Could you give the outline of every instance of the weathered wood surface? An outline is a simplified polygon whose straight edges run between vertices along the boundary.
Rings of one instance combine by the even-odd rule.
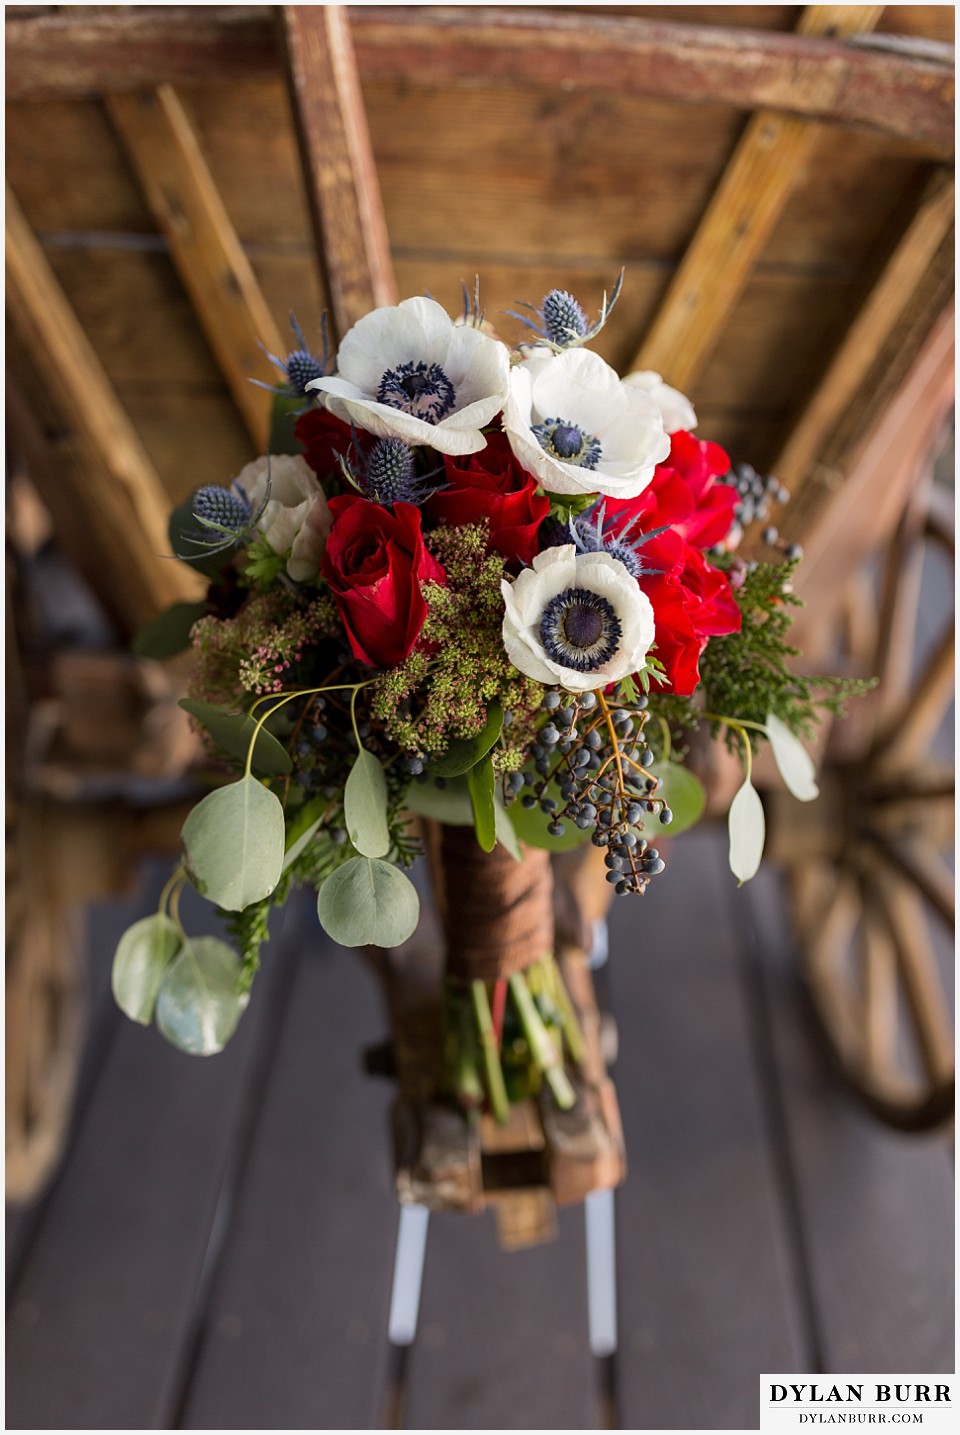
[[[388,1087],[360,1074],[360,1049],[386,1031],[371,982],[355,955],[324,948],[307,901],[266,948],[264,974],[232,1050],[206,1063],[177,1055],[154,1035],[116,1020],[61,1176],[24,1250],[14,1239],[7,1391],[10,1424],[56,1428],[234,1427],[589,1428],[601,1412],[586,1335],[582,1212],[561,1212],[558,1241],[523,1252],[501,1253],[490,1217],[431,1218],[419,1335],[401,1363],[389,1352],[384,1328],[397,1214],[389,1189]],[[762,937],[754,941],[751,888],[738,893],[725,868],[723,832],[706,831],[675,842],[665,875],[643,903],[615,903],[609,989],[622,1037],[617,1076],[632,1174],[617,1198],[621,1347],[609,1370],[623,1428],[748,1428],[756,1421],[757,1373],[765,1368],[902,1370],[946,1368],[952,1305],[949,1250],[951,1174],[946,1143],[881,1132],[840,1087],[808,1027],[784,936],[784,910],[775,880],[765,880]],[[102,973],[109,962],[108,942],[93,952]]]
[[[756,932],[753,960],[761,997],[760,1014],[766,1028],[777,1073],[777,1118],[783,1125],[799,1207],[802,1247],[815,1313],[821,1364],[823,1370],[902,1370],[919,1362],[931,1373],[953,1370],[953,1170],[947,1139],[919,1139],[894,1133],[869,1120],[849,1097],[841,1096],[827,1056],[811,1027],[782,922],[782,900],[774,874],[762,873],[747,894]],[[924,1212],[907,1239],[899,1226],[899,1211]]]
[[[330,300],[333,337],[339,338],[371,309],[396,303],[398,296],[374,157],[346,9],[341,6],[284,6],[281,21],[288,86],[321,274]]]
[[[167,507],[164,492],[135,429],[117,397],[95,351],[63,293],[9,185],[6,194],[6,298],[22,341],[49,383],[54,375],[58,398],[80,442],[87,470],[87,482],[77,486],[72,496],[95,545],[99,546],[125,596],[133,620],[145,622],[173,601],[197,595],[195,575],[165,559]]]
[[[771,1123],[765,1074],[758,1066],[759,1038],[742,968],[745,907],[727,868],[721,832],[694,832],[669,844],[666,879],[653,884],[639,912],[625,900],[614,904],[611,921],[610,995],[620,1026],[620,1054],[616,1068],[631,1172],[617,1196],[620,1311],[619,1406],[624,1429],[749,1427],[756,1423],[759,1374],[769,1370],[815,1369],[805,1326],[805,1313],[775,1128]]]
[[[266,450],[270,423],[270,396],[251,380],[277,384],[282,380],[259,346],[278,356],[291,346],[283,341],[217,190],[192,127],[173,86],[164,83],[155,89],[107,97],[107,109],[137,174],[141,186],[233,397],[258,450]]]
[[[625,15],[582,15],[568,11],[450,7],[427,10],[414,6],[395,9],[356,7],[350,14],[362,77],[427,82],[503,83],[552,89],[593,88],[701,103],[725,103],[747,110],[761,107],[844,125],[863,126],[950,152],[953,140],[953,77],[948,64],[901,54],[856,50],[835,41],[735,29],[729,20],[710,26]],[[267,7],[210,7],[206,10],[148,8],[89,16],[41,15],[13,22],[8,38],[8,99],[33,101],[95,94],[163,83],[226,83],[268,76],[277,66],[275,39]]]

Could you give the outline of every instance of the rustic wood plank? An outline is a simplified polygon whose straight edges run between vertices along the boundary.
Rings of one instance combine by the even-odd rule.
[[[325,289],[330,296],[332,325],[337,337],[371,309],[397,302],[388,235],[347,16],[343,6],[285,6],[282,13],[282,30],[289,88]]]
[[[6,196],[6,242],[7,301],[20,334],[47,380],[56,389],[57,399],[82,444],[89,467],[88,482],[75,490],[77,516],[112,554],[111,569],[133,621],[146,621],[171,602],[196,595],[199,585],[195,574],[162,556],[169,550],[166,531],[168,503],[160,482],[89,341],[77,321],[9,187]]]
[[[602,88],[610,92],[647,94],[694,103],[725,103],[747,110],[765,108],[843,124],[861,125],[950,151],[952,139],[953,77],[947,66],[910,55],[852,50],[834,41],[727,27],[729,22],[711,26],[653,18],[534,10],[411,6],[398,9],[355,7],[351,13],[361,75],[431,83],[448,80],[557,88]],[[163,83],[221,83],[268,75],[277,64],[269,18],[264,7],[208,7],[200,11],[171,6],[163,16],[146,6],[143,10],[83,16],[44,15],[8,22],[9,100],[33,100],[86,95]]]
[[[288,349],[258,286],[251,264],[238,239],[178,95],[169,83],[155,89],[107,97],[107,109],[133,164],[152,211],[237,406],[258,450],[266,451],[270,420],[270,395],[250,382],[254,379],[279,383],[279,377],[257,344],[280,356]]]
[[[780,215],[813,144],[814,132],[805,121],[762,110],[752,118],[695,233],[649,332],[642,343],[634,367],[657,370],[682,389],[692,387],[736,303]],[[803,35],[831,32],[851,35],[875,25],[881,6],[810,6],[802,14],[797,30]]]
[[[43,1428],[170,1428],[177,1407],[184,1361],[190,1350],[195,1301],[216,1212],[246,1114],[263,1078],[257,1065],[282,1000],[287,955],[269,948],[251,1006],[225,1053],[204,1062],[175,1051],[158,1033],[124,1022],[116,1033],[69,1155],[12,1294],[8,1333],[7,1416],[12,1426]],[[212,930],[209,906],[185,902],[184,918],[191,930]]]
[[[617,1367],[622,1425],[631,1429],[749,1427],[756,1422],[758,1376],[766,1370],[815,1368],[804,1325],[798,1278],[756,1057],[755,1038],[741,967],[743,929],[734,879],[726,869],[724,833],[703,829],[675,840],[666,853],[667,871],[643,898],[618,898],[611,913],[610,994],[621,1035],[616,1074],[632,1175],[617,1194],[621,1349]],[[710,913],[710,938],[705,938],[703,913]]]
[[[299,921],[299,959],[290,1003],[237,1200],[229,1240],[204,1322],[200,1347],[180,1419],[184,1428],[377,1428],[382,1424],[386,1397],[387,1320],[399,1207],[392,1189],[389,1129],[390,1085],[361,1073],[361,1049],[384,1032],[384,1020],[373,979],[357,954],[329,944],[316,927],[315,904],[305,895]]]
[[[837,573],[853,573],[893,533],[920,465],[925,463],[954,401],[954,324],[952,303],[934,328],[894,398],[853,456],[845,473],[832,474],[832,492],[803,536],[806,557],[797,574],[796,591],[806,605],[798,617],[792,639],[801,650],[813,657],[813,645],[840,596],[833,581]],[[789,509],[783,529],[792,537],[799,537]]]
[[[953,1370],[953,1198],[948,1136],[921,1139],[888,1130],[866,1115],[842,1087],[813,1026],[796,974],[777,875],[765,868],[744,891],[757,927],[755,959],[782,1100],[780,1116],[788,1140],[799,1207],[803,1243],[822,1347],[820,1370],[894,1372],[910,1368],[933,1373]]]
[[[839,347],[799,421],[776,460],[776,471],[789,483],[803,479],[820,454],[834,426],[847,409],[874,362],[877,353],[902,314],[952,224],[954,213],[954,187],[951,178],[943,173],[932,180],[912,220]]]
[[[548,1244],[508,1252],[498,1249],[492,1213],[472,1217],[446,1211],[431,1216],[418,1336],[408,1355],[402,1426],[411,1429],[588,1429],[596,1425],[587,1325],[584,1222],[581,1207],[558,1213],[559,1239]]]

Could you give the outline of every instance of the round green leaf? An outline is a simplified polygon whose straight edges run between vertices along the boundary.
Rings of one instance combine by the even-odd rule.
[[[429,769],[431,775],[449,777],[468,773],[490,750],[499,738],[503,725],[503,710],[497,702],[488,705],[487,721],[482,731],[474,738],[454,740],[442,757],[431,759]]]
[[[209,794],[189,814],[182,831],[189,873],[200,893],[225,910],[239,911],[269,895],[277,885],[283,867],[285,834],[283,809],[277,797],[252,777],[245,778]]]
[[[333,940],[346,947],[374,945],[386,948],[400,945],[415,931],[419,917],[419,897],[413,885],[405,875],[389,863],[360,856],[349,860],[323,882],[318,899],[318,914],[321,925]]]
[[[749,780],[745,780],[732,801],[728,817],[729,843],[729,866],[741,884],[754,876],[759,868],[763,851],[765,836],[765,824],[763,808],[759,796]]]
[[[815,779],[815,766],[807,750],[786,724],[772,714],[768,714],[765,724],[774,758],[781,775],[790,792],[800,801],[811,801],[819,797],[819,789]]]
[[[213,704],[191,699],[181,699],[179,705],[206,728],[222,752],[245,764],[252,739],[257,727],[257,720],[246,714],[230,712]],[[292,772],[292,760],[277,738],[263,725],[257,733],[251,767],[265,775],[283,775]]]
[[[158,992],[165,973],[179,950],[181,943],[179,931],[169,917],[160,912],[132,924],[122,936],[115,953],[112,970],[112,991],[118,1006],[132,1020],[147,1025],[152,1020]]]
[[[206,601],[175,603],[156,618],[139,629],[133,641],[133,651],[142,658],[164,660],[177,654],[189,647],[190,633],[195,622],[207,612]]]
[[[359,853],[372,858],[383,858],[391,847],[387,819],[387,787],[382,765],[373,754],[361,748],[346,781],[344,796],[344,816],[349,839]]]
[[[649,768],[650,774],[662,780],[656,795],[663,798],[673,813],[673,820],[665,830],[664,835],[675,836],[693,826],[702,816],[706,803],[706,792],[700,779],[687,768],[678,763],[663,760]]]
[[[233,1032],[248,1001],[248,994],[237,991],[241,964],[236,954],[227,944],[213,937],[189,938],[163,979],[157,1002],[157,1027],[168,1041],[189,1054],[203,1056],[212,1055],[223,1049]]]
[[[421,782],[411,781],[404,796],[404,805],[410,812],[453,826],[467,826],[473,823],[472,809],[466,779],[460,778],[446,781],[444,787],[438,787],[434,781]]]

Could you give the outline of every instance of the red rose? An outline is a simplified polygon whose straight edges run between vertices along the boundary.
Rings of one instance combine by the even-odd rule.
[[[322,408],[314,408],[301,415],[295,426],[295,436],[303,447],[303,457],[321,480],[332,475],[339,477],[341,472],[337,455],[347,456],[352,444],[355,448],[358,441],[364,450],[374,440],[370,435],[354,435],[349,425]]]
[[[424,581],[445,582],[444,567],[428,552],[423,541],[419,508],[397,501],[392,511],[361,497],[346,495],[329,500],[333,522],[321,563],[321,571],[334,595],[355,657],[374,667],[394,667],[403,661],[415,646],[428,611],[420,586]]]
[[[509,560],[528,564],[539,551],[538,528],[550,510],[550,500],[537,492],[537,482],[517,461],[505,436],[500,431],[488,434],[486,447],[477,454],[445,458],[446,487],[431,496],[425,506],[433,521],[458,526],[486,520],[489,525],[489,548]]]
[[[739,631],[742,618],[726,574],[706,562],[701,549],[722,541],[731,526],[737,494],[731,486],[715,482],[717,476],[730,470],[728,457],[718,445],[697,440],[683,430],[672,435],[670,457],[657,467],[652,483],[634,500],[605,500],[605,522],[613,535],[632,524],[631,537],[666,525],[667,531],[643,544],[639,551],[644,566],[657,571],[639,578],[640,586],[650,599],[655,615],[655,655],[663,665],[674,693],[690,695],[699,681],[699,658],[709,638]]]

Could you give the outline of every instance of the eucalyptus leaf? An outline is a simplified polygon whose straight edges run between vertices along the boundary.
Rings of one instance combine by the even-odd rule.
[[[112,970],[112,990],[117,1005],[131,1019],[146,1026],[152,1020],[158,992],[165,974],[181,946],[181,936],[173,921],[163,913],[157,913],[133,923],[122,936],[115,953]]]
[[[678,763],[662,760],[649,769],[651,775],[661,779],[662,786],[657,790],[657,796],[663,798],[673,813],[673,819],[667,830],[667,835],[674,836],[694,826],[702,816],[706,803],[706,792],[700,779],[687,768]]]
[[[579,829],[571,819],[563,820],[564,831],[561,836],[555,836],[548,831],[548,825],[554,818],[542,812],[539,807],[525,808],[518,796],[507,811],[508,818],[517,836],[529,846],[553,852],[561,852],[575,849],[589,840],[591,831]],[[556,781],[551,780],[543,794],[545,798],[552,798],[561,808],[563,804]]]
[[[488,705],[487,721],[482,731],[473,738],[454,740],[443,756],[430,760],[429,769],[431,775],[448,777],[466,774],[475,767],[497,742],[503,727],[503,710],[497,702]]]
[[[286,845],[283,863],[283,871],[287,870],[296,860],[316,834],[320,827],[329,805],[329,800],[321,796],[312,799],[305,804],[297,815],[296,819],[287,826],[285,840]]]
[[[231,1036],[248,1001],[248,994],[238,990],[241,963],[235,952],[225,943],[214,937],[189,938],[164,977],[157,1002],[157,1026],[165,1038],[182,1050],[192,1055],[207,1056],[221,1051]]]
[[[223,752],[245,764],[257,721],[247,714],[230,712],[211,703],[190,699],[181,699],[179,705],[205,727]],[[282,775],[292,772],[291,758],[276,737],[263,725],[257,734],[251,767],[265,775]]]
[[[470,826],[473,822],[472,808],[466,778],[447,779],[442,789],[434,781],[420,782],[412,781],[405,792],[403,806],[412,813],[452,826]]]
[[[482,849],[487,852],[492,851],[496,844],[495,778],[491,759],[488,753],[467,773],[467,781],[471,802],[474,826],[478,842]]]
[[[344,816],[349,839],[358,852],[369,858],[383,858],[389,850],[390,840],[387,818],[387,791],[385,775],[380,761],[370,752],[361,748],[346,781],[344,797]]]
[[[497,841],[502,843],[512,857],[518,862],[522,860],[523,854],[517,834],[502,801],[499,790],[495,791],[495,832]]]
[[[283,809],[277,797],[252,777],[245,778],[212,792],[195,807],[186,820],[182,832],[190,876],[203,896],[227,911],[239,911],[269,895],[275,888],[282,872],[285,834]]]
[[[800,801],[812,801],[820,795],[816,780],[814,763],[804,746],[785,723],[774,715],[768,714],[765,725],[774,757],[781,775],[790,792]]]
[[[765,822],[762,803],[750,780],[745,780],[733,799],[728,816],[729,844],[729,866],[741,884],[754,876],[759,868],[763,851],[765,836]]]
[[[407,877],[394,866],[384,861],[359,856],[349,860],[324,881],[318,896],[318,917],[323,928],[333,940],[346,947],[373,945],[386,948],[398,946],[413,934],[419,919],[420,904],[416,889]]]
[[[175,603],[156,618],[139,629],[132,643],[133,651],[142,658],[164,660],[184,651],[189,645],[191,630],[195,622],[209,610],[205,601]]]

